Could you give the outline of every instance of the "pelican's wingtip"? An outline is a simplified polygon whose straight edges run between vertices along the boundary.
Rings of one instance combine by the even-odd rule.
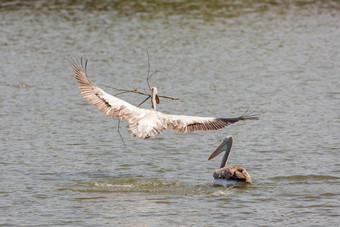
[[[255,113],[255,111],[249,111],[249,107],[240,117],[241,120],[257,120],[261,119],[259,118],[259,114]]]
[[[73,69],[76,70],[80,70],[84,72],[86,74],[87,65],[88,61],[88,59],[81,57],[80,58],[80,62],[79,59],[75,57],[71,57],[71,62],[70,62]]]

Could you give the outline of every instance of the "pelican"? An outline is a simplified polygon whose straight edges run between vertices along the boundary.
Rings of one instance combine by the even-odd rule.
[[[226,165],[227,162],[231,151],[232,143],[233,145],[233,140],[232,136],[226,137],[216,150],[212,153],[208,159],[208,160],[212,159],[224,151],[225,151],[225,153],[223,157],[221,162],[220,169],[216,170],[213,175],[213,176],[215,180],[224,179],[229,180],[244,181],[248,183],[251,183],[251,179],[249,174],[248,173],[243,167]]]
[[[86,72],[87,61],[86,59],[83,65],[83,61],[81,58],[80,62],[76,60],[73,60],[72,67],[73,73],[79,84],[80,91],[83,98],[87,100],[94,105],[105,114],[129,122],[128,129],[130,134],[146,139],[158,135],[162,130],[169,129],[179,132],[184,132],[188,133],[194,131],[216,130],[242,120],[254,120],[259,118],[251,113],[245,113],[239,117],[233,118],[198,117],[194,116],[174,115],[165,114],[156,110],[156,104],[159,104],[159,98],[156,87],[151,87],[151,101],[152,105],[151,110],[137,107],[129,103],[107,93],[90,80]]]

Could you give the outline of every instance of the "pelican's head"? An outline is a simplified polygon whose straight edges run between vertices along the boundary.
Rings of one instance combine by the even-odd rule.
[[[221,167],[219,168],[223,168],[226,164],[228,160],[231,151],[232,143],[233,145],[233,140],[232,136],[226,137],[216,150],[212,153],[208,159],[208,160],[212,159],[224,151],[226,152],[223,158],[221,163]]]
[[[151,90],[151,95],[152,109],[156,110],[156,104],[159,104],[160,102],[158,94],[157,89],[156,87],[152,87]]]
[[[151,90],[151,95],[154,100],[155,98],[156,103],[159,104],[160,102],[157,89],[156,87],[152,87]]]

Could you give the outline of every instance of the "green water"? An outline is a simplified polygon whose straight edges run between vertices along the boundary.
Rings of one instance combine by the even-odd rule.
[[[340,61],[339,56],[340,18],[338,1],[218,1],[214,3],[207,1],[82,1],[37,1],[1,1],[0,6],[0,153],[0,226],[7,226],[220,226],[335,226],[339,223],[340,143]],[[146,48],[150,54],[151,71],[159,71],[149,82],[157,87],[160,94],[179,97],[179,102],[163,99],[157,109],[163,113],[202,116],[233,117],[242,114],[248,107],[260,114],[261,120],[238,123],[217,131],[182,134],[166,130],[153,139],[145,140],[132,137],[126,130],[127,123],[121,122],[121,132],[127,146],[123,145],[117,131],[117,121],[106,116],[82,98],[70,67],[70,58],[83,56],[89,59],[88,70],[90,78],[108,92],[114,94],[115,90],[101,85],[146,91],[147,56]],[[245,167],[252,178],[253,184],[233,184],[227,187],[214,187],[212,174],[219,166],[219,157],[207,162],[210,153],[229,135],[233,136],[235,144],[228,163]],[[118,96],[134,104],[140,103],[145,98],[132,94]],[[144,103],[143,108],[150,108],[150,103]]]

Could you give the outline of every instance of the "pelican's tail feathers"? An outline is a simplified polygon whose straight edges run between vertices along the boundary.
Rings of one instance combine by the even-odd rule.
[[[148,130],[141,130],[140,125],[136,123],[132,124],[131,123],[128,127],[128,132],[135,137],[137,136],[138,137],[146,139],[153,137],[159,134],[160,134],[161,130],[158,130],[160,129],[154,127]]]

